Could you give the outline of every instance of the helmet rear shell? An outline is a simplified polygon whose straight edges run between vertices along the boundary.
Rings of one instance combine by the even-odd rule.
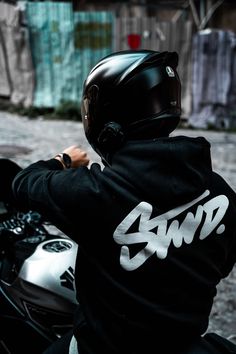
[[[94,149],[99,152],[102,149],[100,135],[110,122],[118,124],[123,135],[126,135],[138,126],[145,124],[150,121],[165,117],[179,117],[181,113],[181,86],[178,74],[176,70],[178,63],[178,54],[175,52],[158,52],[146,50],[139,51],[124,51],[115,53],[108,56],[101,60],[90,72],[84,84],[83,94],[81,108],[82,118],[87,139]]]

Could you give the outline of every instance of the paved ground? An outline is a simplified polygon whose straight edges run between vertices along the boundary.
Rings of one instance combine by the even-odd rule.
[[[100,162],[98,155],[89,147],[85,138],[81,122],[59,121],[39,119],[29,119],[25,117],[21,117],[0,111],[0,157],[6,157],[10,158],[24,167],[30,163],[39,159],[45,159],[50,158],[67,146],[74,144],[78,144],[87,150],[92,162],[95,161]],[[175,132],[180,135],[197,136],[201,135],[206,137],[211,144],[212,156],[212,161],[214,170],[220,173],[232,187],[236,192],[236,134],[221,132],[203,131],[179,129]],[[215,300],[211,315],[209,326],[209,330],[213,330],[227,337],[232,338],[236,343],[236,266],[228,278],[220,284],[218,294]]]
[[[78,144],[87,150],[92,161],[100,162],[100,158],[89,146],[84,136],[83,128],[81,122],[61,121],[39,119],[29,119],[25,117],[21,117],[0,111],[0,155],[8,156],[23,166],[28,164],[41,158],[49,158],[69,145],[74,144]],[[191,136],[204,136],[210,141],[211,145],[213,168],[218,172],[229,182],[232,187],[236,190],[236,155],[235,151],[236,143],[236,134],[220,132],[180,129],[175,132],[178,134],[185,134]]]

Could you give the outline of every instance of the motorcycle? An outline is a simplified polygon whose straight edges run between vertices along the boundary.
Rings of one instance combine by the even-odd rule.
[[[26,212],[19,211],[14,204],[14,200],[11,194],[11,184],[15,175],[21,168],[14,162],[8,159],[0,159],[0,168],[1,172],[0,183],[0,321],[1,325],[0,336],[0,354],[17,354],[21,353],[32,354],[41,354],[45,348],[72,328],[73,314],[78,304],[76,300],[74,284],[74,271],[75,261],[78,245],[48,222],[44,220],[40,214],[30,210]]]

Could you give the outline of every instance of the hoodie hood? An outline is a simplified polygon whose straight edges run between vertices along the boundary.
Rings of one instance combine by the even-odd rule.
[[[205,138],[201,137],[196,138],[180,136],[174,137],[166,137],[153,140],[128,141],[113,157],[112,164],[112,169],[130,183],[138,192],[138,194],[142,199],[150,202],[159,200],[162,205],[176,204],[176,205],[184,203],[198,196],[209,185],[212,171],[210,152],[210,144]]]

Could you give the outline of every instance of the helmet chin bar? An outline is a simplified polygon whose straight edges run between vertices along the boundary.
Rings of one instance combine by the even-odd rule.
[[[157,116],[153,117],[142,120],[138,120],[134,122],[124,129],[119,123],[113,121],[106,123],[104,127],[101,131],[97,139],[99,145],[101,149],[109,152],[113,152],[123,145],[126,139],[131,139],[138,138],[140,139],[157,138],[161,136],[167,136],[175,129],[178,124],[180,119],[179,115],[162,112]]]
[[[175,130],[180,120],[180,114],[174,114],[162,112],[160,114],[154,117],[147,118],[143,120],[139,120],[133,123],[128,127],[127,132],[127,139],[154,139],[159,137],[168,136],[174,130]]]

